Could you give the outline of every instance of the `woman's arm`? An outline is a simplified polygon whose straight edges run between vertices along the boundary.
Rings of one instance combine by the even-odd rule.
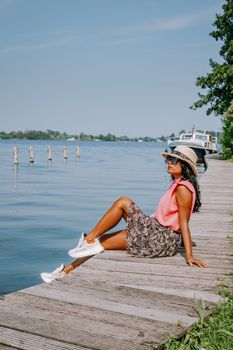
[[[188,265],[193,266],[191,265],[196,265],[200,267],[206,267],[208,266],[204,261],[194,258],[192,252],[191,235],[189,227],[189,221],[192,203],[192,195],[190,191],[184,186],[180,185],[181,186],[177,186],[176,195],[177,206],[178,206],[179,223],[181,231],[185,249],[186,257],[186,261]]]

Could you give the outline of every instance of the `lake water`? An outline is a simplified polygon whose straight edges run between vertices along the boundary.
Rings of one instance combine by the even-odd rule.
[[[41,283],[40,275],[41,271],[51,271],[63,262],[67,265],[72,259],[67,255],[67,251],[76,244],[82,231],[87,231],[94,226],[104,213],[119,196],[126,195],[133,199],[148,214],[152,213],[161,195],[169,185],[170,177],[166,172],[166,166],[160,154],[165,148],[165,143],[109,142],[79,142],[81,158],[77,160],[76,153],[77,142],[37,141],[8,141],[0,140],[0,191],[1,195],[0,214],[0,295]],[[19,164],[14,166],[12,153],[14,145],[18,145],[19,155]],[[29,165],[29,146],[33,147],[35,162]],[[49,163],[47,159],[48,144],[52,147],[53,160]],[[63,145],[68,146],[68,160],[63,159]],[[120,227],[124,227],[123,222]]]

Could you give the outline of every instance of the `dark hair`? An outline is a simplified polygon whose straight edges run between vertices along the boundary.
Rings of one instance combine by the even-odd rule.
[[[197,178],[190,166],[185,162],[181,161],[182,173],[182,178],[183,180],[187,180],[193,184],[196,194],[196,198],[194,206],[193,212],[198,212],[200,207],[201,207],[201,198],[200,188],[198,183]]]
[[[182,169],[181,179],[189,181],[194,187],[196,194],[196,199],[194,205],[193,212],[198,212],[200,207],[201,207],[201,195],[199,186],[196,175],[194,173],[191,167],[185,162],[181,160],[180,161]]]

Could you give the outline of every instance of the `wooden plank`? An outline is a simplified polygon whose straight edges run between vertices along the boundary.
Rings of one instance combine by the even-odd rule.
[[[74,287],[75,291],[81,296],[85,295],[89,298],[89,294],[98,296],[102,294],[103,300],[107,294],[111,294],[111,298],[107,296],[107,300],[115,300],[114,295],[117,302],[120,298],[119,305],[123,302],[129,304],[137,306],[151,307],[162,306],[159,304],[166,304],[164,309],[170,310],[178,308],[183,311],[188,307],[190,312],[192,310],[195,304],[195,291],[190,290],[186,290],[186,298],[184,290],[177,291],[177,289],[168,289],[166,293],[164,288],[158,288],[151,286],[125,285],[112,284],[107,282],[91,283],[87,284],[86,281],[79,281],[79,285]],[[33,294],[28,294],[19,292],[17,295],[7,299],[5,304],[1,302],[1,307],[10,303],[16,305],[31,305],[28,300],[32,300],[33,306],[38,299],[41,304],[52,302],[50,301],[53,299],[43,298],[44,302]],[[202,292],[203,298],[210,304],[222,299],[217,296],[213,295],[212,296],[213,301],[208,300],[208,296],[211,300],[211,293],[206,292]],[[65,285],[64,291],[69,291],[69,285]],[[129,301],[131,297],[134,301]],[[79,304],[72,303],[74,306]],[[20,293],[22,297],[18,297]]]
[[[79,271],[79,274],[71,276],[65,278],[61,281],[56,281],[46,286],[39,285],[34,288],[32,287],[22,291],[29,294],[33,294],[38,291],[42,292],[46,288],[51,288],[53,287],[59,289],[66,288],[63,286],[68,285],[71,289],[71,285],[77,283],[77,289],[78,287],[79,279],[86,280],[87,282],[92,280],[92,283],[97,283],[100,281],[105,281],[109,283],[114,283],[114,279],[120,285],[130,284],[134,284],[136,280],[139,287],[143,285],[147,286],[154,285],[159,285],[160,287],[177,288],[177,289],[181,288],[188,289],[192,286],[192,289],[214,291],[216,283],[215,278],[211,279],[203,277],[198,279],[188,277],[188,276],[183,277],[172,276],[172,274],[168,276],[156,275],[146,275],[141,274],[140,276],[136,273],[128,273],[105,271],[104,272],[96,270],[93,272],[91,268],[83,270],[83,269]],[[231,280],[228,276],[224,276],[224,280],[229,283]],[[72,280],[71,278],[74,276]]]
[[[155,265],[160,265],[162,270],[164,265],[165,266],[179,266],[186,267],[186,265],[183,257],[182,259],[179,254],[173,257],[169,258],[149,259],[145,259],[128,256],[127,256],[125,252],[105,252],[104,254],[100,254],[102,255],[94,258],[99,259],[115,261],[117,262],[120,261],[143,263],[146,261],[146,264]],[[204,251],[203,255],[199,254],[199,248],[197,248],[193,251],[198,252],[194,255],[200,256],[204,259],[208,261],[209,265],[213,267],[213,268],[221,266],[224,268],[224,266],[231,269],[232,265],[232,257],[228,256],[226,256],[227,253],[223,255],[222,255],[218,258],[218,262],[216,265],[216,254],[212,253],[209,257],[206,253],[206,251]],[[76,273],[76,270],[75,272],[72,273]],[[231,252],[230,249],[229,252]]]
[[[146,275],[146,274],[153,275],[166,276],[185,277],[192,278],[196,277],[200,278],[209,279],[222,275],[224,268],[224,263],[222,269],[215,269],[211,267],[211,265],[209,269],[199,269],[193,268],[193,269],[186,265],[180,266],[168,266],[164,265],[162,269],[160,265],[156,265],[148,264],[143,258],[141,263],[135,262],[133,263],[129,261],[113,261],[109,260],[107,261],[95,259],[95,261],[90,261],[81,267],[83,270],[90,269],[96,271],[96,270],[118,272],[124,272],[141,274]],[[233,257],[229,257],[230,262],[233,262]]]
[[[74,281],[79,279],[82,274],[84,279],[88,273],[88,279],[93,279],[94,281],[105,280],[112,282],[116,279],[120,284],[132,283],[136,280],[138,285],[157,285],[170,287],[174,286],[179,289],[181,285],[182,287],[188,289],[191,284],[194,289],[207,289],[209,290],[215,286],[216,282],[216,278],[211,278],[208,274],[208,269],[205,269],[206,275],[200,275],[199,278],[197,272],[197,278],[193,278],[193,277],[189,275],[189,271],[182,276],[172,275],[172,273],[165,275],[162,269],[160,274],[137,274],[137,272],[123,272],[113,271],[115,272],[105,270],[104,272],[100,270],[95,270],[95,267],[93,265],[93,269],[90,267],[83,268],[79,270],[77,276],[75,276]],[[230,283],[231,279],[227,276],[221,276],[224,280]],[[62,283],[68,283],[68,279],[64,279]],[[192,268],[187,266],[183,269],[190,269]],[[193,267],[192,269],[198,269]]]
[[[19,348],[8,346],[1,344],[0,345],[0,350],[21,350]]]
[[[0,326],[0,350],[2,346],[10,346],[10,349],[30,350],[60,350],[83,350],[88,348],[81,347],[77,345],[57,341],[52,339],[39,336],[38,335],[30,334],[26,332]]]
[[[22,310],[14,305],[15,309],[18,313],[16,318],[9,305],[7,311],[7,306],[3,308],[2,315],[2,322],[4,327],[6,322],[8,328],[9,328],[25,331],[29,334],[37,335],[63,342],[75,344],[87,348],[117,349],[119,345],[123,349],[133,349],[138,347],[141,343],[141,338],[138,331],[134,330],[129,330],[125,331],[125,327],[114,324],[97,321],[89,318],[88,322],[83,318],[79,320],[79,315],[70,315],[66,314],[62,316],[66,319],[60,321],[58,312],[38,311],[30,316],[30,322],[28,322],[28,314],[35,309],[29,307]],[[150,337],[146,335],[145,339],[150,339]],[[117,333],[120,329],[121,333]]]
[[[194,297],[188,298],[180,297],[178,291],[176,297],[167,293],[161,293],[152,287],[148,286],[127,285],[120,285],[116,283],[112,283],[99,281],[98,282],[86,281],[79,279],[77,284],[71,283],[79,297],[80,301],[75,301],[75,303],[81,303],[81,300],[86,298],[91,299],[97,298],[104,303],[108,301],[113,302],[117,302],[121,306],[130,305],[142,308],[157,309],[169,312],[177,312],[177,310],[181,313],[192,313],[195,305]],[[64,284],[60,290],[69,293],[71,300],[74,300],[72,295],[70,293],[70,284]],[[54,289],[51,285],[50,289]],[[210,304],[209,300],[207,304]]]
[[[88,320],[91,319],[100,320],[104,322],[114,324],[126,326],[131,329],[141,330],[149,332],[152,328],[153,333],[159,326],[162,328],[168,328],[168,324],[150,320],[143,317],[137,317],[126,314],[122,314],[119,312],[114,312],[102,310],[101,309],[88,306],[80,305],[70,302],[62,302],[64,301],[30,295],[19,292],[9,295],[5,305],[9,304],[13,306],[15,305],[21,308],[27,307],[29,306],[37,310],[38,309],[45,310],[53,312],[57,312],[61,314],[60,318],[64,318],[64,315],[69,314],[77,314],[80,319]],[[12,313],[16,313],[15,312],[13,307]]]
[[[153,291],[157,293],[161,293],[163,296],[167,296],[167,295],[171,296],[175,296],[177,301],[177,297],[178,297],[184,302],[187,298],[192,300],[192,304],[194,300],[202,300],[206,302],[207,302],[207,304],[220,302],[224,300],[224,298],[218,295],[209,292],[196,290],[186,289],[185,291],[184,289],[166,288],[146,286],[140,286],[140,287],[133,285],[127,285],[127,287],[141,289],[146,290]]]
[[[153,308],[138,306],[119,301],[105,300],[100,294],[96,295],[90,291],[86,291],[84,295],[80,293],[80,289],[77,288],[77,291],[72,291],[70,287],[66,288],[64,284],[60,284],[59,289],[50,285],[46,288],[42,288],[45,286],[38,286],[34,289],[30,289],[30,294],[49,298],[58,300],[62,300],[64,302],[68,302],[70,301],[75,304],[97,308],[108,311],[117,312],[124,314],[127,314],[138,317],[143,317],[147,319],[170,323],[172,324],[176,324],[181,321],[184,325],[188,326],[197,320],[197,317],[189,316],[185,314],[178,310],[173,314],[169,311],[164,310],[161,306],[153,306]]]
[[[142,318],[131,317],[115,313],[110,314],[102,312],[98,309],[91,309],[88,307],[81,307],[78,305],[64,303],[44,300],[44,307],[35,302],[35,298],[32,304],[20,305],[15,302],[12,303],[13,308],[7,303],[1,307],[1,324],[7,323],[11,327],[18,330],[22,329],[31,334],[38,334],[58,340],[67,341],[88,347],[92,344],[96,344],[103,338],[115,340],[118,344],[125,348],[129,347],[128,341],[135,344],[131,346],[137,348],[137,344],[141,344],[143,332],[144,341],[149,342],[156,338],[159,342],[162,335],[168,334],[168,331],[181,331],[181,327],[176,325],[160,324],[157,322],[150,322]],[[160,330],[159,335],[155,337],[155,333],[159,326]],[[30,322],[27,321],[29,312],[31,315]]]

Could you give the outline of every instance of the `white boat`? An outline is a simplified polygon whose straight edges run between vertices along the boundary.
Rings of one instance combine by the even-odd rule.
[[[73,137],[69,138],[68,137],[67,141],[73,141],[77,140]]]
[[[197,155],[198,157],[198,163],[203,163],[204,161],[204,156],[207,154],[217,153],[217,137],[213,137],[213,136],[205,132],[196,132],[194,128],[191,132],[187,133],[183,133],[178,137],[171,137],[167,142],[167,146],[172,152],[176,146],[181,145],[185,145],[193,149]]]

